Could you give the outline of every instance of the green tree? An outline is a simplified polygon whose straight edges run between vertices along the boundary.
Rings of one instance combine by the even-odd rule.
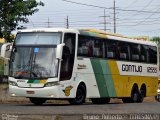
[[[7,42],[11,42],[12,40],[10,36],[12,31],[16,29],[18,26],[20,21],[21,22],[25,23],[29,22],[27,16],[33,15],[34,13],[38,12],[39,9],[36,7],[40,6],[44,6],[44,3],[40,1],[40,2],[35,1],[37,0],[0,0],[0,37],[1,37],[5,38]]]
[[[150,39],[152,41],[156,43],[157,43],[158,47],[160,47],[160,37],[154,37]]]

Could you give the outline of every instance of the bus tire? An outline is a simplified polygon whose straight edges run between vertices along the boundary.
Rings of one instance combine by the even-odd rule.
[[[77,105],[79,105],[85,102],[86,94],[86,89],[84,85],[80,84],[77,89],[76,96],[75,98],[71,99],[68,100],[70,104]]]
[[[41,105],[46,102],[46,99],[40,98],[29,98],[31,103],[35,104],[36,105]]]
[[[91,100],[93,104],[106,104],[110,102],[110,98],[92,98]]]
[[[138,102],[139,97],[139,93],[138,86],[134,85],[131,92],[131,96],[130,101],[131,103],[135,103]]]
[[[144,98],[146,95],[146,89],[141,88],[139,92],[139,94],[137,102],[142,103],[144,99]]]

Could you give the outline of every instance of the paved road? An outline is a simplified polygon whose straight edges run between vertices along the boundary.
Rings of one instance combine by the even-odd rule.
[[[80,117],[87,117],[86,114],[91,114],[93,115],[98,114],[102,115],[103,114],[138,114],[149,113],[154,114],[152,113],[160,114],[160,103],[158,102],[146,102],[142,103],[126,103],[128,104],[120,103],[113,103],[102,105],[94,105],[90,103],[88,103],[81,105],[60,104],[45,104],[42,106],[35,106],[32,104],[26,103],[28,104],[18,104],[14,103],[8,104],[0,104],[0,114],[1,116],[5,114],[12,115],[21,115],[21,117],[25,115],[29,115],[27,116],[30,117],[30,115],[39,115],[41,119],[42,118],[47,120],[47,116],[48,118],[48,120],[55,120],[50,118],[54,117],[53,116],[56,117],[63,114],[63,115],[67,116],[74,115],[84,115]],[[29,118],[24,117],[23,120],[24,120]],[[72,116],[74,119],[76,118]],[[95,117],[97,116],[93,116],[91,117]],[[69,118],[67,119],[71,119],[73,118]],[[78,118],[76,119],[81,119],[79,118]],[[65,116],[64,118],[66,118]],[[44,117],[46,118],[43,118]]]
[[[6,113],[11,114],[97,114],[116,113],[121,114],[126,113],[160,113],[160,103],[158,102],[147,102],[145,103],[124,103],[114,103],[102,105],[94,105],[89,103],[87,104],[79,105],[61,104],[45,104],[42,106],[35,106],[32,104],[15,104],[17,103],[11,104],[0,104],[0,114]]]

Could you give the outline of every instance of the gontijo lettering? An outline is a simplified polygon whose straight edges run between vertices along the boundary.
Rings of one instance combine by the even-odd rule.
[[[142,72],[142,66],[130,65],[126,64],[122,64],[122,71],[131,72]]]

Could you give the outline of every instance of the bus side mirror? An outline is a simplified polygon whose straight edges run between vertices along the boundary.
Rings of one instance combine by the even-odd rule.
[[[6,43],[2,45],[1,50],[1,57],[5,59],[10,59],[11,50],[12,48],[12,44],[10,43]]]
[[[61,60],[62,58],[63,47],[65,44],[64,43],[62,44],[57,45],[56,55],[56,59],[57,59]]]

